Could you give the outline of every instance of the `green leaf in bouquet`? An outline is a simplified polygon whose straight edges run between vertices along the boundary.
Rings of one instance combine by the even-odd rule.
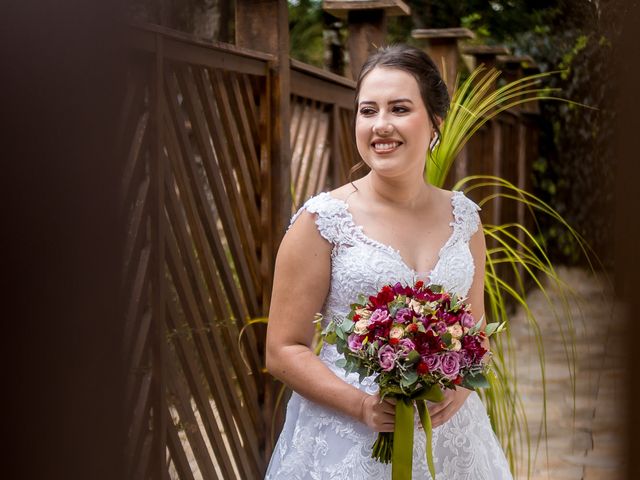
[[[487,379],[483,373],[476,373],[474,374],[469,374],[464,377],[462,382],[462,386],[469,389],[475,390],[481,388],[489,388],[489,383]]]
[[[405,387],[405,388],[409,387],[418,381],[419,377],[416,371],[412,369],[411,370],[407,370],[403,375],[400,382],[401,387]]]
[[[432,292],[437,293],[441,293],[443,292],[443,288],[441,285],[433,284],[434,285],[429,285],[429,288]]]
[[[346,319],[340,324],[339,329],[341,330],[346,334],[351,332],[355,324],[351,319]]]
[[[345,358],[341,358],[337,360],[336,359],[335,365],[342,368],[345,368],[347,364],[347,359]]]
[[[451,345],[452,341],[452,336],[448,331],[447,333],[441,334],[440,337],[444,344],[448,347]]]
[[[425,328],[423,323],[422,322],[418,322],[420,323],[417,323],[418,327],[418,331],[421,333],[426,333],[426,328]]]
[[[501,332],[504,328],[505,324],[505,322],[494,322],[489,324],[488,324],[485,329],[485,334],[486,332],[487,337],[489,337],[494,334],[497,333]]]
[[[406,361],[406,364],[412,365],[420,360],[420,354],[416,350],[412,350],[409,354]]]

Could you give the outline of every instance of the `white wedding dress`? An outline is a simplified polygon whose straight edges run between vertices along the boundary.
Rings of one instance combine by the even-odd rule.
[[[286,409],[286,419],[266,473],[265,480],[352,480],[391,479],[391,465],[380,463],[371,458],[371,448],[378,434],[353,418],[317,404],[293,392]],[[384,285],[397,282],[412,283],[420,276],[406,264],[398,251],[366,236],[361,227],[355,224],[346,203],[325,192],[310,198],[292,219],[291,224],[305,210],[316,215],[316,223],[321,235],[333,245],[331,257],[331,286],[323,308],[323,328],[334,315],[347,315],[350,305],[360,293],[372,295]],[[505,456],[492,429],[484,404],[476,393],[472,392],[458,412],[444,424],[433,429],[433,449],[437,480],[503,480],[512,478]],[[471,285],[474,271],[473,259],[467,243],[479,225],[478,206],[460,192],[454,192],[452,196],[453,219],[451,236],[440,251],[438,262],[428,276],[429,283],[444,285],[446,289],[466,296]],[[334,345],[324,344],[319,357],[338,377],[368,393],[378,391],[372,375],[360,383],[356,373],[345,376],[344,370],[334,364],[340,357]],[[416,427],[414,437],[413,480],[431,479],[425,459],[425,433]]]

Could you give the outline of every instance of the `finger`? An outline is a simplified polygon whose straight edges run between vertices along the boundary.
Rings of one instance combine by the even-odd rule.
[[[397,401],[397,399],[389,397],[388,397],[384,399],[384,401],[392,405],[396,405]]]
[[[451,401],[444,400],[441,402],[439,402],[428,408],[430,415],[436,415],[438,414],[448,407],[451,403]]]
[[[432,423],[434,427],[441,425],[447,422],[450,418],[454,416],[458,409],[454,403],[450,403],[447,407],[440,412],[434,417],[432,419]]]

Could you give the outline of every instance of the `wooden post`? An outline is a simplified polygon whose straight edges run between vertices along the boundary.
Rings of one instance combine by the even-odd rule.
[[[462,48],[462,53],[466,55],[470,55],[474,57],[474,68],[479,66],[482,64],[487,70],[498,66],[497,59],[497,55],[508,55],[510,52],[505,46],[475,45]],[[494,84],[492,88],[496,88]]]
[[[285,232],[291,215],[292,201],[290,190],[291,181],[290,122],[290,99],[291,93],[289,43],[288,6],[286,0],[236,0],[236,45],[274,55],[274,61],[270,62],[265,89],[260,98],[261,122],[267,134],[266,144],[261,157],[261,176],[262,190],[261,194],[262,266],[261,270],[264,284],[262,303],[263,315],[268,313],[276,251]],[[269,441],[271,434],[271,421],[275,406],[275,394],[278,384],[274,381],[267,382],[262,403],[262,418],[265,428],[265,443],[262,447],[265,469],[273,448]],[[264,348],[263,344],[258,347],[260,351]]]
[[[410,15],[410,8],[401,0],[324,0],[322,9],[335,16],[347,20],[348,26],[348,47],[351,78],[356,79],[369,54],[379,47],[384,44],[386,34],[387,16]]]
[[[284,233],[291,214],[291,203],[290,186],[291,180],[290,163],[291,163],[289,126],[290,122],[290,69],[289,44],[288,6],[286,0],[236,0],[236,46],[243,47],[268,53],[275,55],[275,61],[271,64],[268,81],[271,112],[269,126],[271,130],[270,164],[268,173],[263,169],[265,188],[272,190],[268,207],[271,213],[270,218],[263,233],[273,234],[272,246],[278,245]]]
[[[412,31],[412,37],[419,40],[427,40],[425,51],[434,61],[447,85],[450,95],[452,95],[455,87],[455,82],[458,72],[458,65],[460,58],[459,41],[463,39],[471,39],[475,38],[474,33],[468,29],[464,28],[444,28],[442,29],[417,29]]]

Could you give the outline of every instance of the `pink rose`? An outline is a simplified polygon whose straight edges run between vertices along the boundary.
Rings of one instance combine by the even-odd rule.
[[[398,356],[402,358],[406,358],[409,354],[411,351],[415,350],[415,345],[413,341],[409,339],[405,338],[406,339],[401,339],[398,344]]]
[[[352,333],[348,338],[347,340],[349,349],[355,352],[362,350],[363,346],[362,342],[365,337],[366,336],[359,335],[355,333]]]
[[[472,328],[476,323],[475,319],[474,318],[470,313],[466,312],[461,315],[459,320],[462,327],[468,328]]]
[[[379,363],[383,371],[389,372],[394,368],[397,355],[392,346],[387,344],[381,347],[378,352]]]
[[[460,368],[460,354],[457,352],[451,351],[442,355],[440,370],[447,378],[451,380],[455,379],[458,375]]]
[[[382,309],[376,309],[371,316],[369,321],[371,326],[385,325],[391,322],[391,319],[387,311]]]
[[[440,355],[434,354],[430,354],[432,355],[427,355],[422,357],[422,358],[424,362],[427,366],[429,371],[432,372],[439,369],[441,364]]]

